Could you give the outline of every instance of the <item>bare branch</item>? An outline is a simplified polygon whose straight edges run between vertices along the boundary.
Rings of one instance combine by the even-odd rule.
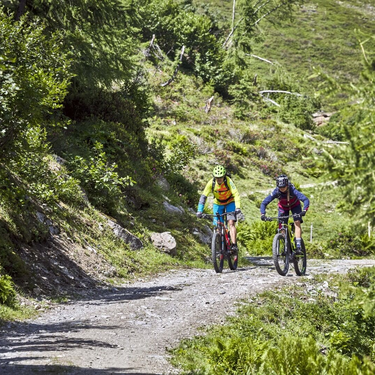
[[[235,12],[236,0],[233,0],[233,4],[232,15],[232,31],[234,27],[235,16]]]
[[[153,47],[153,43],[155,39],[155,35],[154,33],[150,42],[149,48]]]
[[[268,101],[277,106],[280,107],[280,105],[276,102],[269,98],[263,98],[264,101]]]
[[[265,93],[281,93],[293,95],[299,96],[303,96],[302,94],[289,92],[290,91],[278,90],[263,90],[258,92],[262,95]]]
[[[266,13],[253,24],[253,26],[257,25],[261,20],[278,9],[283,5],[285,4],[283,3],[280,4],[272,9]]]
[[[251,54],[247,54],[245,55],[250,56],[258,59],[268,63],[272,65],[274,65],[273,62],[270,61],[264,58],[262,58],[258,56]]]
[[[244,17],[242,17],[237,23],[237,25],[232,29],[222,46],[224,48],[229,40],[233,34],[234,32],[242,21],[243,21]]]
[[[163,87],[167,86],[168,85],[172,82],[173,82],[178,72],[183,56],[185,48],[185,46],[183,46],[181,52],[180,57],[180,61],[176,67],[176,68],[174,72],[172,77],[166,82],[160,85]]]
[[[207,100],[205,108],[205,112],[208,113],[211,109],[212,104],[214,97],[213,95],[212,97]]]
[[[340,145],[341,144],[347,145],[350,143],[348,142],[336,141],[330,140],[324,141],[320,141],[316,139],[310,135],[306,134],[304,134],[304,138],[307,138],[312,140],[319,144],[323,143],[328,144],[336,144]]]
[[[258,7],[254,12],[255,15],[261,8],[262,8],[268,4],[271,0],[269,0],[265,2]],[[259,1],[253,6],[255,7],[261,2]]]
[[[155,39],[155,34],[153,34],[153,35],[148,48],[146,49],[145,54],[146,57],[149,57],[150,53],[151,49],[152,50],[154,55],[160,60],[163,61],[164,59],[163,54],[158,44],[154,43]]]

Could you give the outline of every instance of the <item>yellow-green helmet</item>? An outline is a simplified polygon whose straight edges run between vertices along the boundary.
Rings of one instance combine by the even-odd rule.
[[[213,176],[216,178],[224,177],[226,175],[226,171],[224,167],[219,165],[217,167],[216,165],[213,171]]]

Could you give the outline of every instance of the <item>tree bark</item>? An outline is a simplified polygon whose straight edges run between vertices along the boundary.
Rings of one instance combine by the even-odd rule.
[[[26,0],[20,0],[19,3],[19,5],[17,11],[15,15],[15,20],[18,21],[19,21],[21,17],[25,12],[26,4]]]

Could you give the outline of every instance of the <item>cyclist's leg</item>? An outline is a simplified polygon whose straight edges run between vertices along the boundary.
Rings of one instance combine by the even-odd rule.
[[[298,217],[298,219],[294,219],[295,229],[295,235],[297,252],[300,252],[301,244],[302,232],[301,223],[303,222],[302,217]],[[299,215],[302,211],[300,203],[298,206],[292,208],[292,211],[293,215]]]
[[[235,214],[229,214],[228,216],[227,214],[228,225],[232,242],[234,244],[236,244],[236,229],[235,225],[236,221],[236,217]],[[225,212],[234,212],[236,207],[234,202],[231,202],[225,206]]]

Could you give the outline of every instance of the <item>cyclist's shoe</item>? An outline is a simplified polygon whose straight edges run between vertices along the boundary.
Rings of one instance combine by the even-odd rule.
[[[296,248],[295,255],[302,255],[303,253],[301,247],[302,246],[297,246]]]
[[[232,244],[231,247],[231,252],[233,255],[237,255],[238,253],[238,248],[236,244]]]

